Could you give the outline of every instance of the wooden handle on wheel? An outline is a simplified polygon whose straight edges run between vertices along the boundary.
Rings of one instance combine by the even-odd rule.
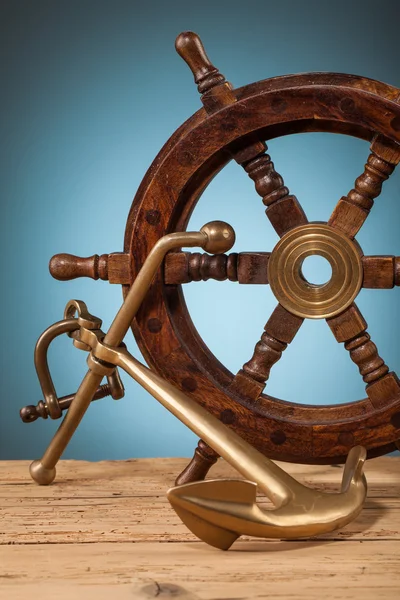
[[[88,277],[96,280],[99,279],[108,280],[108,255],[106,254],[100,256],[96,254],[85,258],[65,253],[61,253],[53,256],[50,261],[49,268],[52,277],[58,280],[65,281],[81,277]]]
[[[130,258],[129,254],[118,252],[113,253],[98,255],[98,253],[86,258],[64,253],[57,254],[51,258],[49,265],[49,271],[53,278],[62,281],[66,281],[81,277],[88,277],[96,280],[100,279],[106,281],[112,284],[131,284],[130,265]]]
[[[175,47],[178,53],[187,64],[194,75],[195,82],[198,86],[199,93],[203,94],[215,87],[223,83],[227,83],[224,76],[219,71],[210,61],[206,53],[201,40],[196,33],[188,31],[189,32],[183,32],[176,38]]]

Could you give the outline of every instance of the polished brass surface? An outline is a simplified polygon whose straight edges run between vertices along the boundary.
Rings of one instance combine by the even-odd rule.
[[[365,448],[354,447],[348,457],[343,476],[341,493],[325,493],[302,485],[190,398],[139,362],[124,348],[111,347],[101,341],[94,331],[81,327],[80,340],[92,349],[91,353],[95,359],[116,365],[123,369],[174,415],[250,481],[232,480],[193,483],[173,488],[167,494],[172,505],[185,524],[199,537],[208,543],[225,550],[242,534],[264,537],[284,538],[305,537],[329,532],[343,526],[355,518],[362,508],[367,490],[366,480],[362,472],[366,454]],[[264,511],[256,505],[256,491],[257,485],[275,505],[274,510]]]
[[[39,338],[36,345],[34,355],[35,366],[44,397],[43,401],[46,412],[52,419],[56,419],[60,417],[62,413],[48,366],[47,355],[50,343],[57,337],[65,333],[72,334],[82,326],[85,326],[91,329],[97,329],[101,327],[102,321],[89,313],[86,305],[83,301],[71,300],[67,305],[64,315],[64,319],[50,326]],[[76,312],[78,315],[77,319],[72,318]]]
[[[347,459],[340,493],[325,493],[302,486],[296,481],[290,482],[290,491],[282,504],[271,510],[264,511],[256,503],[257,484],[249,481],[241,480],[211,480],[187,484],[170,489],[167,495],[174,509],[188,528],[202,540],[220,549],[227,550],[240,535],[285,539],[308,537],[330,532],[342,527],[357,517],[363,506],[367,491],[366,482],[362,470],[366,455],[365,448],[355,446],[350,452]]]
[[[357,243],[346,236],[338,230],[324,223],[311,223],[291,230],[281,238],[271,254],[268,265],[268,278],[272,291],[282,306],[292,313],[305,318],[318,319],[331,317],[344,311],[353,301],[361,288],[363,275],[361,258],[362,253]],[[320,285],[309,283],[305,278],[302,272],[302,265],[305,259],[312,255],[319,255],[328,260],[332,269],[332,278],[327,282]]]
[[[48,366],[47,356],[49,345],[55,338],[64,333],[71,332],[79,329],[80,325],[76,320],[69,319],[65,319],[54,324],[47,328],[39,338],[35,347],[34,358],[35,366],[40,384],[42,389],[44,400],[45,409],[47,413],[52,419],[56,419],[60,417],[62,413],[58,403],[58,399]]]
[[[90,329],[100,329],[102,324],[102,320],[89,313],[86,304],[82,301],[73,299],[68,302],[65,308],[64,313],[64,319],[72,319],[76,317],[77,323],[79,327],[86,327]]]
[[[114,371],[107,377],[108,387],[110,390],[111,397],[115,400],[118,400],[124,397],[125,391],[122,381],[119,374],[118,369],[114,369]]]
[[[232,248],[235,242],[235,230],[228,224],[221,221],[213,221],[203,226],[200,231],[207,235],[207,242],[203,247],[205,251],[214,254],[223,253],[227,251],[226,248]]]
[[[73,394],[58,399],[48,365],[47,355],[50,344],[55,338],[65,333],[74,338],[74,344],[79,348],[86,350],[90,349],[82,344],[76,337],[76,332],[83,326],[97,331],[101,327],[102,321],[89,313],[86,305],[83,301],[72,300],[67,303],[64,313],[64,319],[50,326],[39,338],[36,345],[34,355],[35,366],[44,397],[36,406],[30,405],[25,407],[20,410],[21,419],[27,423],[34,422],[38,417],[56,419],[62,417],[62,411],[68,409],[74,398]],[[108,377],[108,386],[99,386],[92,400],[100,399],[110,394],[115,399],[123,398],[124,388],[118,374],[115,370]]]
[[[142,268],[139,272],[126,298],[104,338],[104,343],[113,346],[120,346],[150,286],[153,279],[167,252],[175,248],[199,246],[204,249],[217,249],[219,253],[229,251],[235,240],[234,230],[226,223],[219,221],[215,221],[205,225],[200,232],[175,232],[162,237],[155,245],[149,254]],[[84,415],[104,376],[112,373],[115,367],[111,364],[107,365],[101,363],[94,357],[89,354],[88,361],[89,369],[78,390],[67,413],[42,458],[31,464],[30,472],[32,477],[38,484],[48,484],[53,481],[56,473],[55,467],[62,454]],[[79,327],[91,329],[97,340],[97,335],[102,336],[100,331],[101,321],[89,314],[86,307],[78,301],[70,301],[65,310],[65,321],[77,324],[71,331]],[[78,337],[74,336],[74,345],[83,350],[91,349]],[[78,319],[71,318],[77,311]]]
[[[24,423],[31,423],[35,421],[39,418],[47,419],[49,415],[46,404],[41,399],[37,405],[30,405],[23,407],[20,411],[20,417]],[[100,386],[93,397],[92,401],[98,400],[108,396],[112,396],[112,390],[109,384],[105,384]],[[69,408],[76,394],[70,394],[65,396],[58,398],[58,405],[62,413]]]

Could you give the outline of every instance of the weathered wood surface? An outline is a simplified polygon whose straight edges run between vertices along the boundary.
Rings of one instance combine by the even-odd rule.
[[[196,539],[183,526],[166,500],[165,492],[186,463],[186,459],[144,459],[119,462],[99,462],[63,461],[59,464],[57,482],[50,487],[38,487],[29,480],[27,461],[0,462],[0,599],[25,599],[39,593],[41,600],[77,597],[86,600],[177,597],[183,600],[211,600],[276,598],[317,599],[325,598],[396,599],[400,594],[400,458],[385,457],[369,461],[366,468],[369,490],[366,506],[357,520],[342,530],[317,539],[287,542],[247,539],[235,543],[232,549],[225,553],[211,548]],[[286,468],[302,482],[328,490],[338,489],[343,467],[291,465],[285,464]],[[212,476],[236,475],[228,465],[221,461],[212,469]],[[267,506],[269,502],[260,498],[261,505]]]

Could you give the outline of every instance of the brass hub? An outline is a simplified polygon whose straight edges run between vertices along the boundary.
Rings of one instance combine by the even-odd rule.
[[[272,291],[282,306],[292,313],[301,317],[315,319],[328,318],[338,314],[346,309],[353,301],[361,288],[363,276],[361,257],[362,253],[360,248],[356,242],[351,240],[339,231],[324,223],[312,223],[295,228],[290,231],[278,242],[271,255],[268,265],[268,278]],[[332,275],[329,281],[320,285],[313,284],[307,281],[302,272],[302,264],[309,255],[318,255],[328,260],[332,269]]]

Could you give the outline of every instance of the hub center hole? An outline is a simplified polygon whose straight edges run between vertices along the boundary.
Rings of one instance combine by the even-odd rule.
[[[321,256],[317,255],[312,255],[305,258],[302,265],[301,269],[303,276],[306,280],[306,281],[312,285],[322,285],[330,281],[332,274],[332,268],[328,260]]]

